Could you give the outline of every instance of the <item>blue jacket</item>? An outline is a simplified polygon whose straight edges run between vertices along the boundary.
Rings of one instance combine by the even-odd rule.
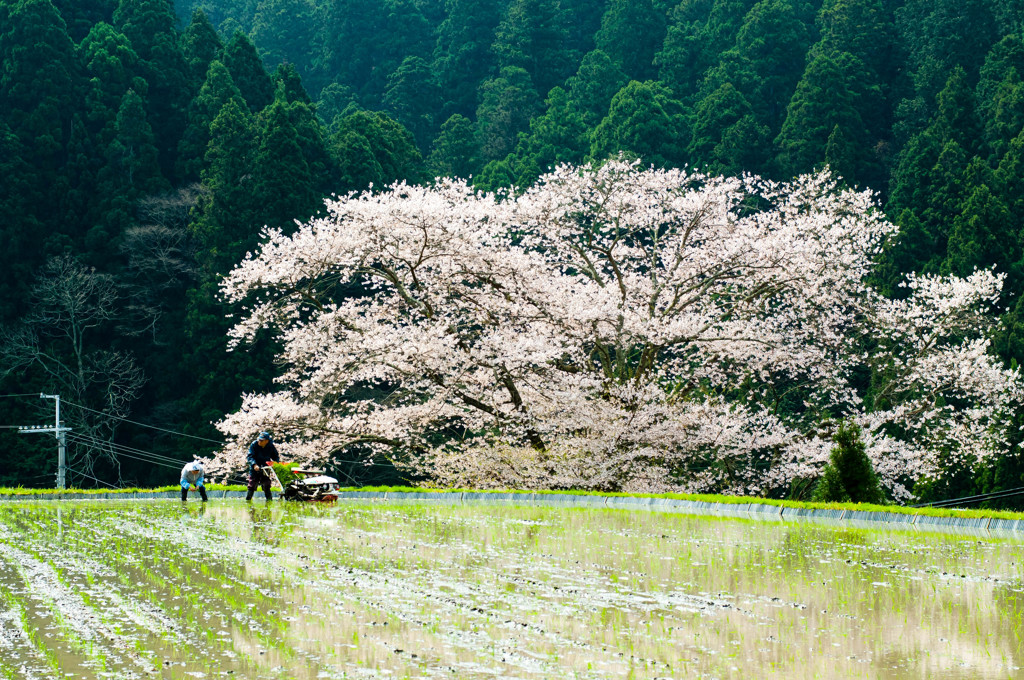
[[[271,462],[279,462],[279,454],[272,440],[264,447],[259,446],[258,440],[251,443],[248,450],[247,461],[251,469],[255,465],[264,466]]]
[[[194,461],[185,465],[182,469],[180,483],[181,487],[187,489],[191,484],[198,488],[204,486],[204,469],[198,461]]]

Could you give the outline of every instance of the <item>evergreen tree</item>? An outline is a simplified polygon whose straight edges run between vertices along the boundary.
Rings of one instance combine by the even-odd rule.
[[[258,149],[252,116],[240,99],[232,97],[223,106],[210,126],[210,140],[205,157],[202,175],[203,191],[196,206],[190,229],[198,245],[200,271],[197,286],[188,292],[182,362],[192,381],[183,392],[182,405],[189,426],[186,431],[205,436],[214,435],[204,424],[216,421],[225,410],[237,406],[244,391],[267,388],[271,383],[274,372],[271,348],[261,343],[232,352],[227,352],[226,331],[229,325],[218,297],[218,281],[244,254],[255,247],[259,229],[266,222],[260,219],[263,197],[258,195],[254,170]]]
[[[1024,43],[1018,35],[1008,35],[994,46],[987,56],[981,70],[976,92],[977,112],[984,129],[984,139],[990,152],[990,159],[996,164],[1006,151],[1010,142],[1024,125],[1021,119],[1024,104],[1020,87],[1024,73]]]
[[[141,196],[168,188],[166,182],[161,174],[154,135],[147,119],[146,106],[142,97],[133,90],[129,90],[122,98],[113,128],[113,137],[104,148],[105,162],[96,175],[94,206],[84,245],[92,258],[107,262],[117,255],[116,247],[123,232],[134,224],[134,207]]]
[[[519,133],[528,129],[530,120],[536,113],[539,107],[538,96],[528,73],[523,68],[507,67],[502,69],[500,76],[484,83],[480,90],[481,103],[477,110],[477,130],[481,157],[485,161],[502,159],[513,151]]]
[[[378,37],[377,30],[381,22],[382,2],[370,0],[349,0],[345,2],[333,2],[323,5],[318,17],[321,25],[316,37],[316,58],[314,63],[313,92],[331,82],[336,82],[358,93],[362,91],[375,64],[376,49],[373,43]]]
[[[687,97],[696,91],[705,73],[717,63],[721,56],[733,46],[743,18],[753,5],[754,0],[684,0],[673,9],[669,16],[668,27],[663,46],[656,58],[660,80],[672,89],[678,97]]]
[[[473,184],[478,191],[496,192],[516,186],[516,172],[514,166],[514,157],[510,154],[506,158],[489,162],[484,167],[474,179]]]
[[[577,58],[565,49],[568,36],[567,16],[562,10],[558,0],[513,0],[504,18],[497,28],[493,49],[497,57],[499,68],[522,68],[528,73],[538,93],[544,95],[553,87],[562,83],[570,75]]]
[[[148,119],[152,126],[160,156],[161,172],[168,177],[173,177],[177,144],[187,123],[187,107],[192,95],[190,71],[181,48],[171,3],[167,0],[120,0],[113,17],[115,26],[127,37],[140,59],[147,84]]]
[[[298,134],[290,118],[287,104],[279,99],[264,110],[261,116],[260,143],[255,157],[253,189],[253,198],[258,207],[257,212],[260,223],[275,227],[292,227],[295,220],[305,221],[316,211],[321,198],[312,173],[298,142]]]
[[[326,130],[311,106],[301,101],[289,101],[287,108],[288,116],[295,133],[295,139],[300,148],[310,174],[310,184],[317,196],[316,207],[320,207],[320,198],[336,190],[334,183],[335,170],[328,146]],[[282,96],[282,101],[287,101],[286,97]]]
[[[426,166],[433,177],[457,177],[468,180],[475,172],[477,168],[478,149],[475,136],[475,130],[471,121],[460,114],[453,114],[441,127],[440,132],[433,142]]]
[[[388,77],[397,71],[406,58],[413,57],[429,58],[435,42],[432,28],[427,22],[421,10],[421,3],[416,0],[383,0],[385,24],[373,46],[375,50],[367,84],[364,89],[364,99],[375,104],[382,102]]]
[[[1019,73],[1024,72],[1024,40],[1021,33],[1014,32],[1003,36],[988,52],[979,73],[979,82],[978,87],[979,99],[987,99],[990,93],[986,92],[986,87],[996,86],[1003,78],[1007,70],[1013,68]]]
[[[78,55],[85,68],[85,75],[89,80],[84,115],[90,130],[101,146],[111,142],[115,120],[123,97],[128,90],[137,88],[145,92],[147,85],[141,77],[139,59],[127,38],[107,23],[99,23],[94,26],[78,48]]]
[[[613,96],[626,85],[628,79],[619,67],[603,51],[595,50],[584,56],[576,75],[568,80],[569,96],[575,107],[580,110],[588,127],[593,128],[607,113]]]
[[[886,258],[899,265],[888,269],[894,278],[886,284],[893,291],[897,279],[905,272],[939,273],[945,260],[950,226],[958,215],[967,196],[962,181],[968,166],[969,157],[956,141],[943,142],[934,129],[930,128],[915,137],[901,155],[894,175],[892,192],[887,208],[889,215],[898,215],[896,222],[901,228],[900,240],[890,248]]]
[[[691,163],[698,166],[706,165],[709,172],[730,175],[735,175],[745,172],[763,173],[768,158],[769,134],[767,127],[758,123],[749,102],[732,84],[727,82],[697,104],[693,112],[692,135],[688,149]]]
[[[375,186],[387,185],[400,180],[415,182],[420,178],[422,158],[410,133],[399,123],[385,114],[377,112],[359,111],[345,117],[331,138],[335,161],[341,175],[340,191],[361,190],[368,188],[371,183]]]
[[[155,192],[166,188],[165,179],[160,175],[154,136],[146,117],[144,101],[134,90],[129,90],[124,96],[118,111],[115,127],[116,136],[106,153],[111,169],[116,173],[124,190],[116,192],[131,200],[142,194]]]
[[[984,139],[988,148],[991,152],[990,156],[994,161],[1003,157],[1013,139],[1024,127],[1024,84],[1015,68],[1010,68],[989,103],[983,110],[985,117],[983,121],[984,129]]]
[[[419,148],[426,148],[435,129],[434,122],[434,115],[441,107],[441,93],[429,64],[422,57],[414,56],[405,59],[399,69],[389,77],[384,99],[384,103],[389,113],[413,134]]]
[[[339,187],[344,191],[362,191],[375,186],[386,185],[385,173],[372,148],[368,139],[363,135],[351,130],[337,132],[332,136],[334,151],[339,169]]]
[[[65,22],[67,33],[74,43],[78,43],[87,35],[93,26],[100,23],[111,23],[113,11],[117,4],[116,0],[51,0]]]
[[[1007,289],[1015,293],[1020,287],[1019,263],[1021,252],[1019,235],[1010,231],[1009,211],[1004,203],[989,187],[994,183],[991,170],[978,159],[972,162],[973,173],[979,177],[971,178],[969,194],[960,214],[954,218],[951,225],[944,270],[964,278],[978,269],[994,266],[998,272],[1011,274]]]
[[[775,143],[778,149],[776,162],[781,176],[786,177],[811,171],[825,160],[827,143],[833,142],[833,154],[837,153],[839,139],[845,140],[842,148],[857,155],[852,158],[844,158],[843,163],[853,175],[844,177],[850,182],[880,187],[884,180],[884,169],[880,158],[873,152],[884,140],[886,118],[883,114],[886,104],[880,87],[872,72],[856,57],[849,53],[819,51],[810,61],[787,109],[787,115]],[[840,136],[833,138],[831,133],[838,127]]]
[[[70,137],[77,95],[82,89],[73,46],[66,32],[64,22],[49,0],[19,0],[8,8],[8,13],[0,27],[0,58],[4,67],[0,77],[0,117],[18,138],[32,167],[31,173],[23,178],[30,193],[30,202],[41,221],[57,229],[56,221],[63,217],[61,208],[67,187],[63,169],[65,149]]]
[[[963,68],[970,87],[976,82],[979,68],[989,50],[998,39],[998,27],[992,11],[992,3],[987,0],[909,0],[895,12],[900,41],[908,51],[908,65],[918,95],[930,105],[946,82],[950,73],[956,68]]]
[[[312,105],[312,100],[302,83],[301,78],[294,65],[290,63],[279,64],[274,74],[274,80],[275,86],[280,92],[286,102],[291,103],[300,102],[308,106]]]
[[[946,86],[938,97],[938,110],[927,128],[913,137],[900,154],[890,184],[890,197],[886,208],[890,215],[904,215],[907,210],[913,213],[920,230],[917,243],[912,243],[905,235],[889,255],[904,265],[901,271],[917,271],[938,272],[946,255],[947,241],[952,223],[960,214],[964,204],[976,187],[963,185],[971,158],[980,146],[979,125],[974,113],[973,93],[967,85],[965,71],[957,68],[950,76]],[[909,258],[908,251],[918,254]]]
[[[258,112],[273,101],[275,88],[260,59],[252,42],[242,32],[236,32],[223,50],[222,61],[230,73],[233,81],[241,93],[251,112]]]
[[[319,119],[333,132],[336,128],[336,123],[349,114],[361,109],[354,92],[350,88],[335,82],[325,87],[321,92],[316,103],[316,113]]]
[[[793,65],[805,63],[805,55],[811,43],[811,35],[806,25],[799,20],[797,12],[790,0],[760,0],[747,14],[737,36],[736,46],[739,56],[746,59],[757,78],[756,90],[749,94],[735,81],[737,85],[760,113],[761,120],[766,123],[773,132],[779,129],[786,106],[792,95],[800,78],[800,70]]]
[[[192,84],[193,91],[197,91],[206,78],[211,63],[219,58],[223,47],[222,41],[205,13],[197,8],[193,13],[189,24],[181,37],[181,46]]]
[[[843,422],[832,439],[836,443],[830,453],[830,461],[823,471],[822,478],[815,490],[812,500],[816,502],[847,502],[880,504],[885,502],[884,495],[879,485],[879,480],[867,455],[860,428],[856,424]]]
[[[612,60],[629,78],[640,81],[652,78],[656,75],[654,60],[656,54],[664,43],[667,21],[664,12],[655,7],[651,0],[609,0],[600,28],[595,37],[595,47],[609,56]]]
[[[380,102],[384,92],[387,77],[396,70],[407,56],[428,57],[432,42],[430,29],[418,3],[408,0],[349,0],[326,5],[319,41],[322,45],[317,63],[316,81],[312,87],[315,92],[319,82],[327,83],[334,81],[352,89],[362,101],[369,105],[375,105]]]
[[[445,0],[446,17],[438,28],[436,45],[433,57],[433,70],[438,76],[438,81],[447,101],[442,116],[447,117],[455,113],[468,117],[473,116],[476,108],[476,91],[480,81],[495,72],[495,56],[491,48],[501,15],[502,3],[489,0]]]
[[[214,60],[209,66],[205,81],[198,93],[190,104],[188,112],[188,124],[179,143],[179,157],[178,175],[184,179],[197,179],[203,167],[203,163],[210,137],[210,129],[213,121],[228,101],[233,99],[244,106],[244,101],[227,68],[219,60]]]
[[[589,134],[581,115],[572,105],[566,92],[561,87],[552,89],[546,103],[546,113],[531,120],[529,132],[520,136],[514,156],[513,166],[515,175],[515,184],[519,186],[529,186],[543,173],[562,163],[579,163],[583,161],[586,149],[589,145]]]
[[[5,216],[0,225],[0,251],[5,254],[7,265],[0,269],[0,325],[8,323],[24,313],[28,300],[27,285],[33,278],[33,268],[39,264],[41,254],[37,240],[41,232],[36,212],[38,207],[31,203],[37,189],[31,184],[35,172],[28,162],[30,157],[18,136],[12,132],[7,123],[0,119],[0,168],[4,181],[0,183],[0,214]]]
[[[252,204],[253,189],[252,182],[256,146],[251,113],[235,98],[229,98],[210,125],[210,140],[205,154],[202,180],[204,191],[196,208],[196,218],[191,227],[200,247],[200,262],[204,278],[210,280],[216,275],[226,273],[239,256],[255,244],[255,232],[260,225],[255,224],[255,208]]]
[[[957,142],[972,157],[982,149],[982,127],[977,115],[974,94],[965,71],[958,67],[950,75],[943,90],[939,93],[937,99],[938,111],[931,124],[937,134],[944,140]]]
[[[898,67],[901,61],[898,57],[895,22],[881,0],[825,0],[817,16],[817,24],[820,34],[820,43],[828,51],[847,52],[858,59],[882,81],[891,85],[895,84]]]
[[[686,150],[690,136],[683,107],[680,103],[672,98],[671,93],[666,87],[654,81],[643,82],[631,81],[612,100],[608,114],[593,132],[590,151],[591,158],[600,161],[622,152],[641,158],[644,162],[660,167],[679,167],[687,161]]]
[[[566,21],[568,36],[565,47],[567,52],[578,57],[586,54],[594,49],[594,37],[600,26],[605,7],[605,0],[561,0],[560,5],[566,16]]]
[[[1018,134],[1009,144],[995,172],[996,185],[1001,199],[1009,211],[1009,225],[1024,225],[1024,128]],[[1014,355],[1020,357],[1024,355]]]
[[[833,127],[825,146],[824,157],[824,164],[834,176],[851,184],[859,175],[858,159],[863,154],[863,148],[859,146],[846,135],[838,124]]]
[[[256,6],[250,35],[265,63],[272,68],[286,62],[294,64],[310,64],[310,52],[316,30],[316,6],[312,0],[260,0]]]

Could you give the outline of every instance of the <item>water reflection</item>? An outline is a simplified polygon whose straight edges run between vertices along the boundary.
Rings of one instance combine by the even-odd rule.
[[[1014,541],[587,509],[361,504],[257,506],[246,504],[105,503],[23,504],[0,506],[0,594],[16,606],[26,642],[0,660],[0,676],[16,661],[45,678],[48,658],[86,678],[127,671],[179,678],[233,672],[239,677],[323,678],[382,675],[475,678],[741,677],[1000,678],[1024,675],[1022,545]],[[197,644],[210,651],[202,660],[190,652]]]

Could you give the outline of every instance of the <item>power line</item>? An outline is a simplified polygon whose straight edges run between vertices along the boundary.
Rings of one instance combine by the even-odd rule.
[[[126,458],[173,469],[179,469],[182,464],[188,462],[147,451],[107,441],[88,435],[76,434],[69,435],[75,443],[83,444],[95,447],[109,447],[112,454],[116,459]],[[234,476],[225,476],[226,481],[243,482],[247,481]]]
[[[181,436],[223,445],[224,441],[216,440],[167,429],[143,423],[100,411],[64,400],[65,404],[107,417],[114,418],[126,422],[164,432]]]
[[[1005,490],[953,499],[932,502],[915,505],[910,507],[933,507],[937,508],[969,503],[977,503],[1020,495],[1024,495],[1024,486],[1018,488]]]
[[[146,454],[139,452],[142,455],[134,455],[127,451],[119,450],[112,446],[111,452],[115,458],[121,456],[131,458],[152,464],[177,469],[180,463],[172,462],[167,462],[156,457],[156,454]],[[109,446],[109,444],[95,440],[79,437],[71,436],[70,440],[75,443],[83,444],[94,447],[105,446]]]
[[[96,447],[109,447],[112,455],[116,458],[122,457],[179,470],[181,465],[191,461],[184,461],[148,451],[134,448],[86,435],[77,434],[72,436],[74,442]],[[235,476],[225,476],[225,479],[244,482],[245,480]]]
[[[181,465],[190,461],[167,456],[150,451],[128,446],[111,441],[104,440],[92,435],[85,434],[78,432],[74,432],[69,435],[80,440],[84,440],[93,445],[100,446],[106,446],[131,452],[149,455],[155,458],[161,459]]]
[[[40,395],[37,393],[27,393],[25,394],[12,394],[0,395],[0,398],[16,398],[33,397],[37,397]]]
[[[119,488],[84,472],[74,470],[70,468],[67,468],[70,472],[86,477],[106,486],[110,488],[115,489]]]

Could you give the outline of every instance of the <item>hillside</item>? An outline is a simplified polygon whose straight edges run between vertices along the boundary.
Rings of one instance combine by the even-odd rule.
[[[621,152],[660,167],[694,166],[729,175],[749,172],[780,180],[827,165],[852,186],[870,188],[903,235],[886,253],[875,285],[895,297],[904,272],[966,274],[992,266],[1008,275],[1001,300],[1006,322],[992,343],[1008,365],[1024,360],[1023,247],[1019,226],[1024,220],[1024,5],[996,0],[682,0],[257,0],[0,0],[0,215],[0,243],[7,258],[0,275],[0,395],[27,395],[0,400],[0,426],[52,421],[52,403],[32,396],[41,391],[64,397],[76,480],[157,484],[177,474],[171,462],[211,450],[218,435],[210,424],[240,404],[240,394],[268,389],[278,370],[269,338],[227,354],[228,309],[216,298],[219,278],[256,247],[262,225],[288,227],[317,213],[325,196],[444,175],[471,177],[480,190],[528,185],[555,163],[598,161]],[[1024,461],[1011,453],[980,473],[960,468],[919,491],[926,500],[1022,486]],[[0,444],[11,454],[0,485],[51,483],[54,453],[53,441],[0,429]],[[353,468],[366,482],[394,481],[388,468]]]

